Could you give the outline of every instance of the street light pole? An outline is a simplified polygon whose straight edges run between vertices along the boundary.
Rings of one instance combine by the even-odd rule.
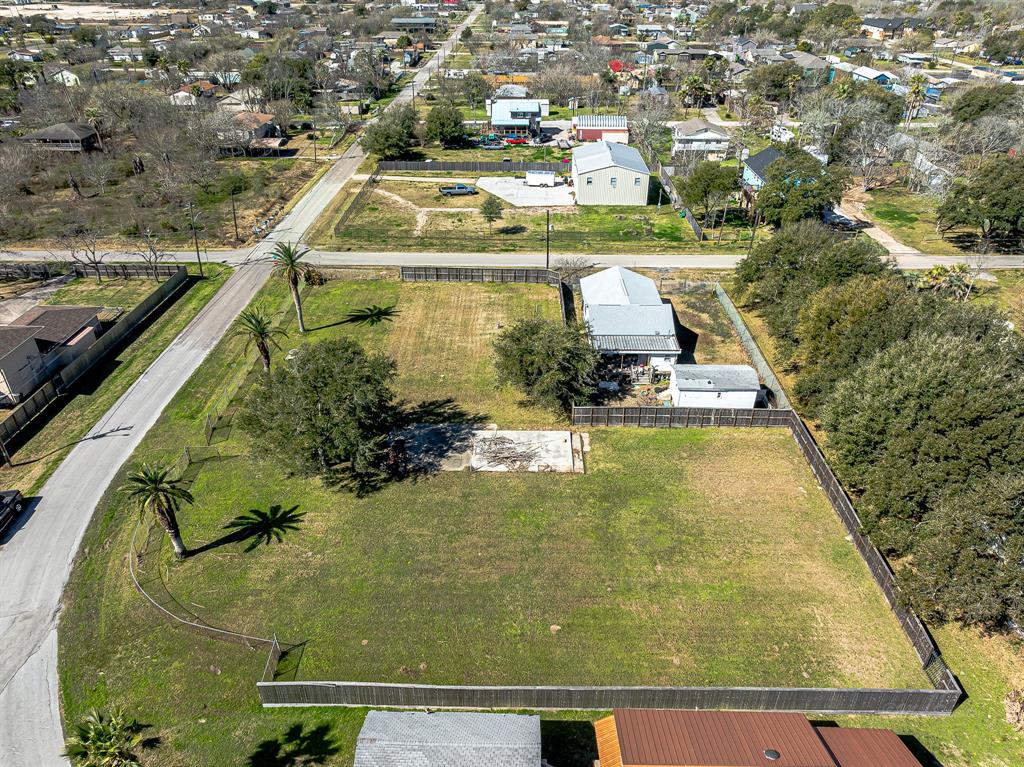
[[[192,231],[197,262],[199,266],[200,276],[205,277],[200,253],[198,241],[193,203],[191,201],[188,203],[190,222]]]

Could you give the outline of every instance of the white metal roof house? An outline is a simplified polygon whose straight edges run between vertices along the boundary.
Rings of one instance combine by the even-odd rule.
[[[620,364],[652,365],[657,369],[667,372],[681,351],[676,335],[675,318],[671,304],[663,302],[653,280],[622,267],[612,267],[580,279],[584,321],[587,325],[592,345],[603,355],[617,357]]]
[[[671,366],[669,386],[672,407],[718,408],[754,408],[761,389],[759,377],[754,368],[746,365],[718,365],[676,364]]]
[[[375,710],[368,713],[357,740],[354,767],[506,767],[541,767],[541,737],[539,716],[527,715],[463,712],[400,712]]]
[[[639,151],[624,144],[599,141],[574,148],[572,155],[572,175],[577,205],[601,205],[640,206],[647,205],[650,181],[650,172]]]

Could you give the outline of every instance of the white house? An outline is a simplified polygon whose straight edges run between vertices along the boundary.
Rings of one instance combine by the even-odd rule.
[[[730,142],[729,134],[725,130],[699,118],[694,118],[680,123],[673,128],[673,142],[672,153],[696,153],[700,156],[712,161],[723,161],[728,154]]]
[[[67,69],[60,69],[50,74],[49,77],[52,82],[58,83],[67,87],[75,87],[80,86],[81,82],[79,76],[73,72]]]
[[[657,370],[667,373],[681,351],[676,334],[675,318],[671,304],[663,302],[653,280],[622,267],[612,267],[580,279],[580,286],[583,308],[583,317],[593,346],[601,355],[610,357],[621,366],[637,365],[642,366],[651,365]]]
[[[576,197],[576,203],[580,205],[615,205],[642,206],[647,205],[650,181],[650,172],[641,155],[636,149],[623,144],[600,141],[574,148],[572,155],[572,176]]]
[[[550,104],[548,99],[490,99],[485,102],[486,110],[492,131],[506,135],[526,136],[539,134],[541,119],[549,115]]]
[[[754,408],[761,389],[760,380],[754,368],[746,365],[720,365],[674,364],[671,368],[669,387],[672,407],[714,408]]]

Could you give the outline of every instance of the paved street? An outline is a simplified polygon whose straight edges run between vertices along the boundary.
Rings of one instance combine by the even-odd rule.
[[[267,257],[275,242],[298,240],[357,169],[364,156],[357,144],[333,166],[259,245],[248,251],[230,251],[230,261],[240,267],[219,292],[68,455],[41,490],[38,504],[8,534],[0,552],[0,707],[0,767],[67,767],[68,761],[61,756],[63,737],[57,674],[57,627],[61,596],[82,537],[101,498],[119,470],[170,401],[269,277],[271,266]],[[438,66],[444,55],[441,51],[394,102],[411,101],[413,86],[420,87]],[[105,434],[116,427],[123,429],[116,436]],[[478,8],[466,21],[467,25],[480,12]],[[457,41],[462,25],[451,36]]]

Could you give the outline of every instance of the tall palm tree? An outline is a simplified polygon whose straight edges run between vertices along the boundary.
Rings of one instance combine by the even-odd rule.
[[[278,242],[271,255],[274,261],[274,274],[282,276],[288,281],[296,311],[300,333],[305,333],[301,302],[299,291],[299,283],[310,268],[305,264],[301,263],[301,259],[309,252],[309,248],[305,248],[291,242],[285,243]]]
[[[916,73],[909,78],[908,85],[908,90],[906,98],[907,102],[907,110],[906,125],[909,126],[918,108],[923,104],[926,95],[927,81],[923,73]]]
[[[260,355],[265,371],[270,372],[270,350],[271,346],[277,349],[281,348],[275,338],[288,335],[285,330],[273,325],[271,317],[262,306],[256,306],[242,310],[237,320],[237,329],[234,335],[243,335],[247,337],[246,352],[251,345],[255,345]]]
[[[65,754],[77,767],[140,767],[140,763],[134,752],[142,745],[142,726],[133,718],[127,716],[120,710],[114,710],[108,717],[93,709],[75,727],[65,744]]]
[[[171,478],[171,467],[156,465],[144,464],[140,470],[130,473],[123,488],[129,491],[129,497],[135,501],[141,512],[150,511],[170,537],[176,556],[181,559],[188,553],[182,541],[176,515],[181,502],[191,504],[194,500],[190,492],[186,489],[182,480]]]

